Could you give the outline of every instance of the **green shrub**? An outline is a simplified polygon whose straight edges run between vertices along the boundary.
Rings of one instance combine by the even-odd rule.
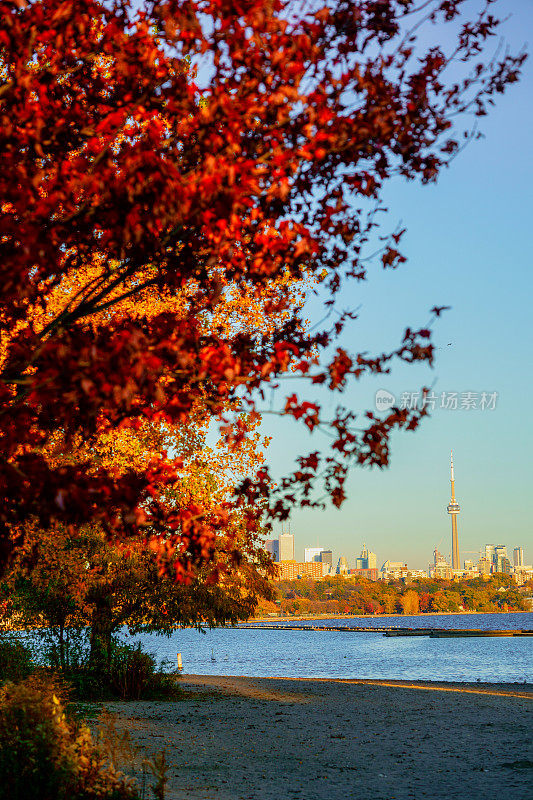
[[[20,684],[7,683],[0,691],[0,784],[4,797],[14,800],[123,800],[137,800],[138,795],[135,783],[116,770],[103,750],[94,743],[87,727],[76,725],[67,719],[61,702],[56,693],[57,684],[48,678],[36,675]]]
[[[65,679],[68,683],[71,689],[71,694],[75,700],[88,701],[97,701],[114,699],[114,696],[105,677],[92,671],[87,668],[81,668],[76,671],[65,673]]]
[[[146,691],[156,670],[156,661],[150,654],[143,652],[140,645],[134,647],[124,644],[114,646],[111,659],[109,679],[109,684],[112,692],[122,699],[139,699]]]
[[[34,668],[30,650],[21,641],[9,636],[2,636],[0,639],[0,684],[9,681],[15,682],[22,681],[30,675]]]
[[[140,644],[136,646],[115,643],[112,653],[109,677],[109,687],[113,694],[123,699],[136,700],[143,698],[166,697],[175,696],[179,691],[173,676],[158,669],[154,656],[143,651]]]

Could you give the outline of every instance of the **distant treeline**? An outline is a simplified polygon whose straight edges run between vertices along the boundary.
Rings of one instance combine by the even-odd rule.
[[[508,574],[494,574],[487,580],[482,578],[465,581],[418,579],[410,581],[373,582],[361,577],[331,577],[320,580],[303,579],[277,582],[274,588],[275,602],[261,601],[255,615],[278,612],[290,615],[332,613],[365,614],[388,614],[399,613],[476,611],[481,612],[514,611],[529,610],[527,598],[532,595],[533,581],[519,588]]]

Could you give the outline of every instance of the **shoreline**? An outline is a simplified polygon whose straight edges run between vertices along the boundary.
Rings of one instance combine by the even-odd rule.
[[[380,686],[389,688],[408,689],[428,691],[462,692],[470,694],[482,694],[494,696],[516,697],[533,700],[533,683],[525,682],[491,682],[411,680],[390,678],[378,679],[348,678],[287,677],[283,676],[255,677],[236,675],[215,675],[183,674],[177,678],[179,685],[182,681],[185,686],[208,686],[234,688],[241,682],[267,681],[307,683],[348,684],[367,686]]]
[[[504,614],[527,614],[532,612],[527,610],[505,611],[495,611],[481,612],[467,610],[469,611],[447,612],[420,612],[408,614],[395,613],[391,614],[343,614],[287,615],[266,616],[253,618],[237,623],[236,627],[244,625],[251,625],[255,623],[286,621],[311,621],[328,619],[332,620],[355,619],[381,619],[415,617],[450,616],[492,615],[495,614],[499,615]]]

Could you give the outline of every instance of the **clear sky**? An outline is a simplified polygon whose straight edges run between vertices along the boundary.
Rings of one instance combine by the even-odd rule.
[[[527,59],[520,84],[511,86],[481,124],[485,138],[468,146],[434,185],[426,187],[398,180],[387,188],[390,229],[400,218],[408,230],[401,246],[409,261],[394,273],[375,267],[366,285],[356,284],[346,306],[361,306],[359,320],[350,328],[349,343],[354,350],[395,348],[406,326],[424,325],[434,304],[453,306],[434,327],[434,342],[439,348],[435,367],[405,366],[380,379],[368,379],[344,396],[345,403],[357,409],[373,408],[376,389],[387,389],[397,396],[430,384],[438,396],[442,392],[498,392],[495,410],[435,410],[416,433],[397,433],[392,440],[392,464],[387,471],[354,470],[348,485],[349,498],[340,511],[295,512],[291,522],[298,559],[303,558],[303,547],[320,545],[348,558],[351,567],[364,542],[377,553],[379,565],[386,559],[405,561],[414,568],[426,568],[436,545],[448,557],[451,549],[450,519],[445,510],[450,496],[449,471],[450,448],[454,451],[457,497],[462,509],[458,522],[461,559],[477,557],[469,553],[490,542],[524,546],[527,564],[533,560],[532,507],[532,435],[530,415],[533,404],[531,303],[533,299],[531,265],[533,161],[533,58]],[[289,471],[297,454],[321,447],[320,435],[304,436],[289,422],[265,422],[264,430],[274,436],[268,458],[280,473]],[[522,48],[533,34],[533,2],[529,0],[503,0],[495,6],[497,16],[511,15],[502,30],[512,49]]]

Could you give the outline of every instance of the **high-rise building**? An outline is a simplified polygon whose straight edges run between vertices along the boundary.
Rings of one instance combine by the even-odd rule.
[[[495,547],[495,545],[491,544],[486,544],[484,548],[484,556],[489,562],[492,565],[494,561]]]
[[[380,571],[382,580],[396,580],[406,578],[409,572],[407,565],[403,562],[394,562],[387,559],[382,566]]]
[[[489,575],[491,571],[492,564],[490,559],[483,555],[479,560],[478,565],[478,570],[481,575]]]
[[[513,567],[520,567],[524,566],[524,551],[522,547],[517,547],[513,549]]]
[[[503,557],[507,558],[507,548],[504,544],[500,544],[495,546],[494,547],[494,558],[497,562],[498,557]]]
[[[497,560],[496,568],[496,572],[506,574],[511,574],[511,565],[510,561],[507,557],[500,555]]]
[[[434,551],[434,561],[433,566],[430,571],[432,577],[438,579],[450,579],[452,576],[452,570],[443,555],[436,548]]]
[[[367,569],[377,569],[377,558],[376,554],[372,552],[367,549],[366,544],[363,544],[363,546],[360,557],[356,558],[355,567],[356,570]]]
[[[500,544],[494,546],[493,567],[493,572],[502,573],[507,573],[507,563],[510,567],[510,562],[507,556],[507,550],[506,545]]]
[[[298,578],[307,578],[317,580],[323,577],[321,564],[316,562],[297,562],[293,560],[287,561],[280,561],[277,567],[277,574],[274,580],[294,580]]]
[[[323,550],[320,554],[320,561],[322,565],[322,572],[323,576],[331,575],[333,571],[333,565],[332,550]]]
[[[325,550],[321,547],[312,547],[310,548],[305,548],[304,553],[304,562],[321,562],[320,554]]]
[[[265,549],[271,556],[273,561],[279,562],[279,539],[267,539],[265,542]]]
[[[279,561],[294,561],[294,535],[287,533],[281,533],[278,540],[279,544]]]
[[[368,569],[368,561],[367,559],[368,555],[368,551],[365,544],[363,542],[363,547],[361,552],[360,557],[356,558],[355,563],[355,569],[359,570]]]
[[[346,559],[343,555],[339,559],[336,570],[336,574],[341,575],[346,575],[348,572],[348,567]]]
[[[500,552],[497,552],[495,556],[495,564],[494,571],[498,573],[510,574],[511,570],[510,560],[508,558],[506,554],[506,548],[500,546]]]
[[[458,538],[457,525],[457,516],[460,512],[460,507],[455,498],[454,479],[453,450],[451,456],[451,500],[447,507],[448,514],[451,514],[452,528],[452,569],[456,570],[460,569]]]
[[[492,544],[486,544],[484,548],[484,557],[490,564],[490,573],[501,572],[506,572],[506,562],[510,563],[507,554],[507,549],[505,545],[501,544],[496,545]]]

